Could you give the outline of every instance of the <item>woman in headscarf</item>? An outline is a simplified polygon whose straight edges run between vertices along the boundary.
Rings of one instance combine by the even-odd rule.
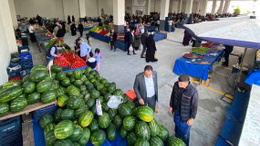
[[[136,28],[135,31],[134,36],[134,40],[133,47],[135,50],[139,50],[140,44],[141,44],[141,40],[139,39],[141,39],[140,32],[138,28]]]
[[[71,35],[74,36],[76,35],[76,26],[74,22],[73,21],[70,28],[71,32]]]
[[[153,38],[155,36],[152,34],[150,35],[149,36],[146,43],[147,47],[146,56],[146,60],[147,64],[149,62],[154,62],[158,61],[155,57],[155,51],[157,51],[155,44],[155,42]]]
[[[68,25],[72,24],[71,23],[71,19],[69,14],[68,16]]]

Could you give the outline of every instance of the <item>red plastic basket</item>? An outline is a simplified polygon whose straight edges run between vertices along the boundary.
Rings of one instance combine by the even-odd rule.
[[[9,79],[9,81],[20,81],[21,79],[20,75],[19,77],[17,77]]]

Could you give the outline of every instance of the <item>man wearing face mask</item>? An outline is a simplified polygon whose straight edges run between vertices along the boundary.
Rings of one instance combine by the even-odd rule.
[[[158,91],[157,76],[157,72],[153,71],[153,70],[152,66],[148,65],[144,67],[144,72],[138,74],[136,77],[134,84],[134,91],[137,97],[140,106],[141,105],[147,106],[147,105],[155,111],[156,101],[158,101]]]
[[[186,75],[181,75],[178,80],[174,85],[173,88],[171,96],[169,113],[174,113],[175,131],[175,135],[176,137],[181,139],[188,146],[189,146],[190,133],[190,129],[194,122],[195,117],[196,117],[198,105],[198,93],[196,89],[191,85],[189,81],[189,77]]]

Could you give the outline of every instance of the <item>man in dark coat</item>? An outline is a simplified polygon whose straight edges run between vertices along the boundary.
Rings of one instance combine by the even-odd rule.
[[[71,35],[74,36],[76,35],[76,26],[74,22],[73,21],[70,27],[71,31]]]
[[[228,67],[229,65],[229,55],[232,53],[233,49],[234,46],[231,46],[225,45],[225,55],[224,53],[225,62],[222,63],[222,65]]]
[[[81,22],[80,22],[78,26],[78,29],[80,33],[80,37],[82,37],[84,29],[84,28]]]
[[[116,51],[115,42],[117,39],[117,32],[116,34],[112,28],[110,35],[110,41],[111,51],[112,51],[114,47],[114,51]]]
[[[69,14],[67,20],[68,18],[68,23],[70,26],[71,22],[71,19]]]
[[[146,42],[147,49],[146,54],[146,61],[147,63],[151,61],[152,62],[154,62],[158,61],[155,57],[155,53],[157,50],[156,48],[154,38],[153,40],[154,35],[153,34],[149,35],[149,36]]]
[[[128,51],[127,55],[130,55],[130,49],[129,51],[130,46],[132,46],[134,39],[133,33],[130,32],[130,29],[127,29],[127,32],[125,34],[125,44],[127,48],[127,53]],[[134,50],[133,48],[133,54],[136,54]]]
[[[196,117],[198,105],[198,93],[196,89],[191,85],[189,81],[189,77],[186,75],[181,75],[178,80],[178,82],[175,82],[172,92],[170,102],[170,107],[169,111],[170,113],[174,113],[175,131],[175,135],[176,137],[181,139],[187,146],[189,146],[190,133],[190,129],[194,122],[195,117]]]
[[[144,67],[144,72],[140,73],[137,75],[136,76],[134,84],[134,91],[136,94],[139,104],[139,105],[146,106],[148,105],[151,108],[155,111],[156,101],[158,101],[158,89],[157,76],[157,72],[153,70],[152,66],[148,65]]]
[[[145,31],[141,36],[141,42],[143,46],[143,49],[141,54],[141,58],[145,58],[144,55],[144,54],[146,51],[147,47],[146,42],[149,36],[147,32],[147,30],[145,30]]]

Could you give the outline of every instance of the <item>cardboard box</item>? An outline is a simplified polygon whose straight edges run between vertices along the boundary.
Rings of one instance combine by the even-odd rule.
[[[208,79],[206,81],[202,80],[200,84],[202,86],[209,87],[211,78],[211,76],[208,76]]]

